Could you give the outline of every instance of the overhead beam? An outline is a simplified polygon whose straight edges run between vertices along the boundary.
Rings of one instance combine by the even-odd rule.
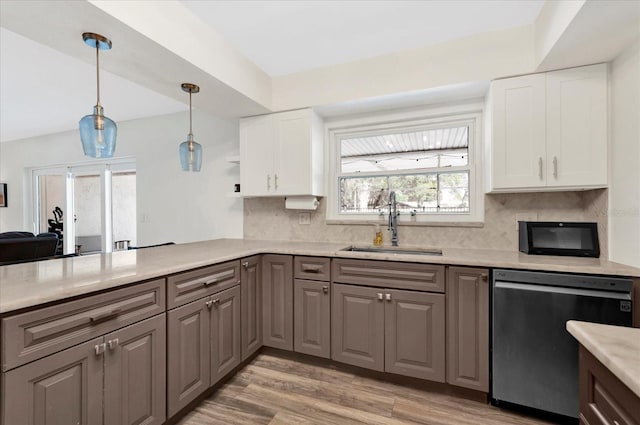
[[[232,118],[269,112],[271,105],[271,78],[228,45],[215,31],[202,22],[179,2],[174,0],[156,1],[20,1],[2,0],[0,4],[0,25],[35,41],[91,64],[95,64],[95,54],[83,44],[81,34],[88,31],[103,34],[112,40],[113,48],[101,63],[102,68],[154,91],[182,102],[186,99],[180,87],[182,82],[192,82],[200,85],[202,95],[194,97],[194,106],[217,116]]]

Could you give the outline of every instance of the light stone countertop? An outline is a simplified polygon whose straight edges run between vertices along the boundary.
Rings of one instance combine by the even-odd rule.
[[[266,253],[334,257],[368,259],[455,265],[533,270],[640,277],[640,269],[599,259],[567,257],[533,256],[511,251],[443,248],[443,256],[350,252],[340,250],[351,245],[347,243],[323,243],[288,241],[269,241],[234,239],[215,240],[142,249],[34,262],[4,266],[0,266],[0,313],[4,313],[116,287],[127,284],[253,255]]]
[[[640,398],[640,329],[577,321],[568,321],[566,327],[573,336],[607,368]]]

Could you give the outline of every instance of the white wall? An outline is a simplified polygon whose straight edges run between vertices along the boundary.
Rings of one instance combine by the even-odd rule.
[[[237,120],[226,121],[194,110],[194,134],[197,142],[203,145],[204,154],[201,173],[187,173],[180,170],[178,151],[179,144],[186,139],[188,131],[188,113],[180,113],[118,123],[118,133],[116,157],[135,157],[137,164],[137,213],[138,245],[144,245],[173,241],[178,243],[227,237],[242,237],[243,210],[241,200],[225,196],[239,180],[239,166],[224,161],[226,156],[237,153],[239,149]],[[83,156],[78,130],[0,144],[0,181],[8,183],[9,195],[9,208],[0,208],[0,232],[12,230],[33,230],[24,206],[29,201],[25,189],[27,180],[24,168],[84,162],[91,159]]]
[[[627,49],[612,62],[610,78],[611,98],[611,168],[609,199],[610,260],[640,267],[640,39],[633,46]]]

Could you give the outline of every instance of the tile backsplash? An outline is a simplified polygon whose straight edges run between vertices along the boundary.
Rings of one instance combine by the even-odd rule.
[[[589,191],[509,194],[485,195],[485,212],[484,225],[480,227],[470,227],[454,226],[447,227],[425,226],[399,226],[400,245],[433,247],[480,248],[517,250],[518,240],[516,221],[536,219],[540,221],[594,221],[598,223],[601,252],[601,258],[607,258],[607,191],[603,189]],[[310,212],[310,224],[303,225],[298,223],[300,211],[284,209],[284,198],[246,198],[244,202],[244,239],[258,239],[344,242],[348,244],[371,244],[374,233],[374,225],[327,224],[323,199],[317,210]],[[390,237],[385,225],[384,238],[385,245],[389,244]]]

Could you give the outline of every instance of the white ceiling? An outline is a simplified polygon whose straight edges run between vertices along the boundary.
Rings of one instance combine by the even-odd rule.
[[[243,54],[272,76],[284,75],[300,71],[357,60],[448,41],[479,33],[529,24],[533,23],[543,6],[544,0],[440,0],[418,1],[391,0],[293,1],[287,0],[267,1],[261,0],[227,1],[182,0],[184,4],[206,23],[213,27]]]
[[[0,28],[0,138],[2,142],[77,129],[79,120],[85,115],[91,114],[96,101],[96,65],[91,65],[26,38],[4,28]],[[117,122],[188,110],[188,105],[169,98],[101,69],[101,101],[105,115]],[[101,51],[100,56],[101,64],[109,60],[109,51]],[[78,36],[78,43],[83,44],[82,38]]]

